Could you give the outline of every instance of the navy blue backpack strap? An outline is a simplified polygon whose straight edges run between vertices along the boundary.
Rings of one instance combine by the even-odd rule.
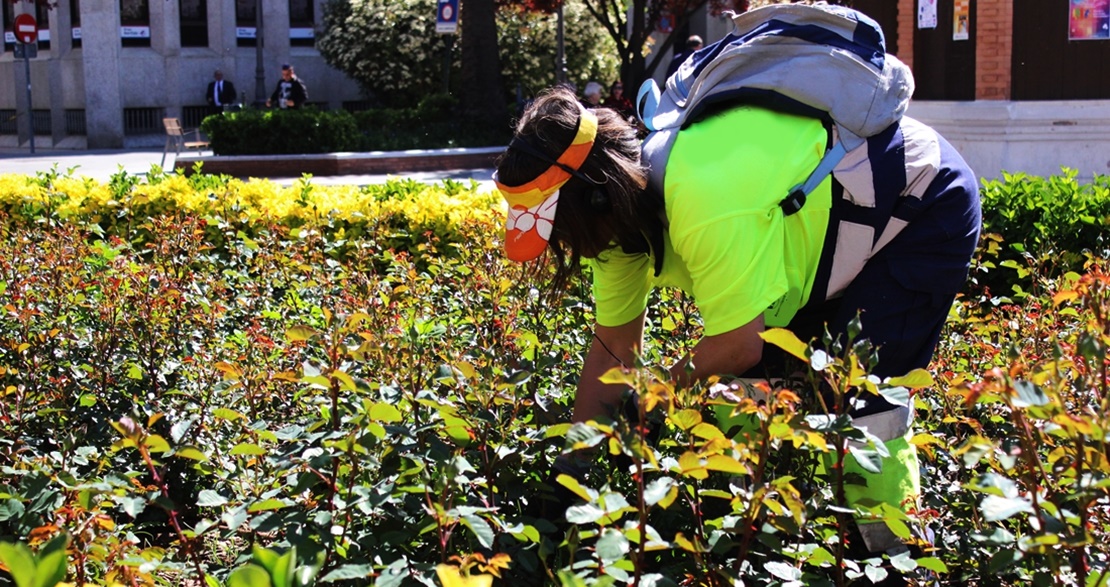
[[[779,204],[780,208],[784,211],[784,215],[789,216],[801,210],[805,203],[808,196],[825,178],[829,176],[846,154],[847,150],[843,143],[838,141],[827,151],[819,163],[804,182],[794,187],[787,196]]]

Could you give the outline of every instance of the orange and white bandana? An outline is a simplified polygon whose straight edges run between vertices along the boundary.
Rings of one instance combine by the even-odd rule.
[[[560,189],[573,175],[558,165],[552,165],[535,179],[520,186],[508,186],[500,182],[495,174],[493,178],[496,186],[502,193],[509,207],[506,225],[505,247],[508,258],[518,262],[530,261],[539,256],[547,246],[553,228]],[[556,160],[560,164],[577,171],[589,155],[596,137],[598,122],[595,114],[582,107],[575,138],[570,145]]]

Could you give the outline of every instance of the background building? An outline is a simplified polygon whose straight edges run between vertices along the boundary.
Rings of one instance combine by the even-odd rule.
[[[846,2],[882,24],[889,50],[912,68],[917,86],[908,114],[935,127],[956,146],[981,177],[999,178],[1003,171],[1043,175],[1058,174],[1064,166],[1077,170],[1081,179],[1110,174],[1110,0],[850,0]],[[708,43],[721,38],[730,30],[728,21],[705,14],[691,22],[689,33],[700,34]]]
[[[263,48],[257,46],[256,0],[59,0],[52,9],[31,3],[2,1],[3,52],[0,56],[0,147],[26,144],[34,131],[36,146],[66,148],[122,148],[163,145],[162,117],[179,117],[186,128],[195,128],[209,111],[204,94],[216,68],[221,70],[247,104],[268,97],[279,79],[281,63],[291,63],[308,88],[310,103],[335,109],[360,99],[359,87],[344,74],[328,66],[313,45],[326,0],[267,0],[261,25]],[[14,56],[16,38],[11,26],[17,14],[34,13],[40,29],[37,56],[30,60],[32,118],[16,115],[26,112],[25,60]]]

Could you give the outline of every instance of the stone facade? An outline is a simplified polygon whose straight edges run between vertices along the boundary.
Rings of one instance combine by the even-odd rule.
[[[70,2],[62,0],[50,11],[49,29],[50,47],[30,61],[32,110],[49,114],[50,136],[39,133],[34,140],[43,147],[100,149],[161,146],[164,140],[160,120],[162,116],[182,118],[187,109],[205,106],[205,91],[215,70],[220,68],[249,104],[260,94],[267,98],[280,77],[281,63],[291,63],[309,88],[309,101],[330,109],[342,108],[344,102],[360,100],[359,86],[342,73],[328,66],[315,48],[291,45],[288,2],[267,2],[263,21],[262,84],[258,92],[258,52],[256,47],[237,46],[236,0],[207,0],[208,45],[204,47],[182,47],[178,0],[149,1],[149,46],[121,46],[120,0],[80,0],[80,47],[74,47],[71,30]],[[26,81],[24,60],[15,58],[10,50],[0,55],[0,112],[26,112]],[[20,115],[18,136],[0,132],[0,147],[27,144],[31,123]],[[157,127],[146,133],[125,118],[127,111],[157,121]],[[314,0],[315,19],[318,28],[326,0]],[[33,5],[26,1],[15,4],[15,13],[32,13]],[[83,125],[83,133],[72,130]]]

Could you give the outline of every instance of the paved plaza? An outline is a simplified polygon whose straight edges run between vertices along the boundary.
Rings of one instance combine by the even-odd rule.
[[[72,175],[85,176],[101,181],[106,181],[121,169],[130,174],[146,173],[152,165],[160,164],[163,155],[161,149],[113,150],[65,150],[37,149],[33,156],[27,146],[19,149],[9,148],[0,148],[0,173],[32,174],[48,171],[55,167],[62,173],[73,168]],[[492,178],[493,168],[439,171],[410,172],[402,174],[313,176],[312,183],[324,185],[367,185],[384,183],[387,179],[405,177],[432,183],[447,179],[463,181],[473,178],[481,183],[483,189],[494,189]],[[267,178],[283,185],[288,185],[300,178],[295,169],[290,169],[290,176]],[[174,155],[171,151],[166,157],[165,167],[173,166]]]

